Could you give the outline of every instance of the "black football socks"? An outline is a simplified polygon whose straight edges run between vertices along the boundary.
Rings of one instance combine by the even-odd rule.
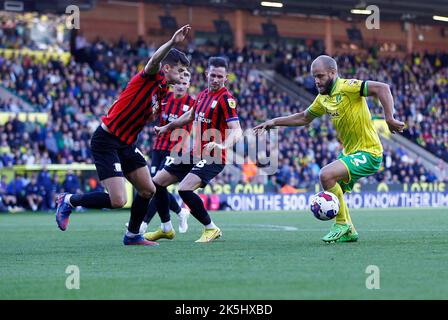
[[[102,192],[89,192],[91,193],[79,194],[72,194],[68,203],[74,207],[81,206],[87,208],[98,209],[107,208],[112,209],[112,206],[109,194]]]
[[[204,204],[201,198],[196,194],[192,191],[179,191],[179,194],[183,200],[186,205],[190,208],[191,212],[192,215],[201,223],[205,226],[209,225],[211,223],[211,219],[207,211],[204,206]]]

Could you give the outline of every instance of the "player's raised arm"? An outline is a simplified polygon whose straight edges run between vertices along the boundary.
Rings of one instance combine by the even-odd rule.
[[[193,121],[195,117],[195,115],[194,108],[192,108],[187,112],[185,113],[177,119],[173,121],[162,127],[158,127],[158,126],[154,127],[155,132],[160,135],[173,130],[177,128],[183,127],[185,125]]]
[[[160,63],[174,46],[183,41],[188,33],[191,29],[190,25],[185,25],[174,33],[173,37],[167,42],[160,47],[152,56],[146,65],[144,70],[146,74],[154,74],[158,72],[160,68]]]
[[[385,83],[374,81],[366,81],[366,87],[365,91],[367,96],[376,96],[379,100],[384,110],[385,119],[390,131],[393,133],[399,132],[403,132],[404,126],[405,128],[405,123],[395,119],[394,116],[394,102],[392,94],[389,85]]]
[[[315,117],[306,110],[289,116],[275,118],[267,121],[253,128],[255,134],[262,134],[266,130],[268,130],[277,126],[305,126],[309,124],[313,121]]]

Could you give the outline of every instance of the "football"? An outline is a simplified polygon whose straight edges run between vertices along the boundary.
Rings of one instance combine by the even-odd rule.
[[[310,204],[311,211],[316,218],[320,220],[330,220],[334,218],[338,213],[340,204],[338,198],[332,193],[325,191],[321,191],[312,197]]]

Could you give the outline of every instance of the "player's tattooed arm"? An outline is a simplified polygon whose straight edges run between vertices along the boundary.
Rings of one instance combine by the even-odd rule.
[[[179,43],[183,41],[191,29],[190,25],[186,25],[181,28],[175,32],[171,39],[160,47],[158,49],[152,56],[146,65],[144,71],[148,75],[157,73],[160,69],[161,65],[160,64],[165,57],[171,49]]]
[[[193,109],[192,107],[189,111],[183,114],[177,119],[171,122],[164,126],[160,127],[156,126],[155,128],[154,126],[155,133],[159,135],[169,132],[177,128],[179,128],[193,121],[195,117],[194,107]]]
[[[393,133],[399,132],[403,132],[404,126],[405,128],[405,123],[398,120],[394,118],[394,102],[392,94],[389,85],[385,83],[374,81],[366,81],[367,90],[367,96],[376,96],[379,100],[384,110],[385,119],[390,131]]]
[[[309,124],[313,121],[315,117],[306,110],[289,116],[275,118],[267,121],[253,128],[255,134],[262,134],[266,130],[279,126],[305,126]]]

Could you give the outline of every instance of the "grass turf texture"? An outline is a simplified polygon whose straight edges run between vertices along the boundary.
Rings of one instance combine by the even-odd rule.
[[[54,215],[25,213],[0,215],[0,299],[277,299],[448,299],[448,270],[445,265],[448,260],[448,209],[418,209],[354,210],[352,216],[360,235],[360,242],[325,244],[319,239],[327,233],[332,222],[320,222],[307,212],[217,212],[211,214],[223,232],[223,238],[213,243],[203,244],[193,243],[201,234],[202,228],[192,216],[189,221],[190,228],[186,234],[177,234],[174,240],[160,240],[160,247],[124,246],[121,242],[129,211],[73,213],[67,232],[61,232],[56,226]],[[80,290],[67,290],[64,284],[68,276],[65,272],[68,265],[77,265],[80,270]],[[380,290],[366,290],[366,267],[374,264],[380,268]],[[177,218],[173,218],[177,230]]]

